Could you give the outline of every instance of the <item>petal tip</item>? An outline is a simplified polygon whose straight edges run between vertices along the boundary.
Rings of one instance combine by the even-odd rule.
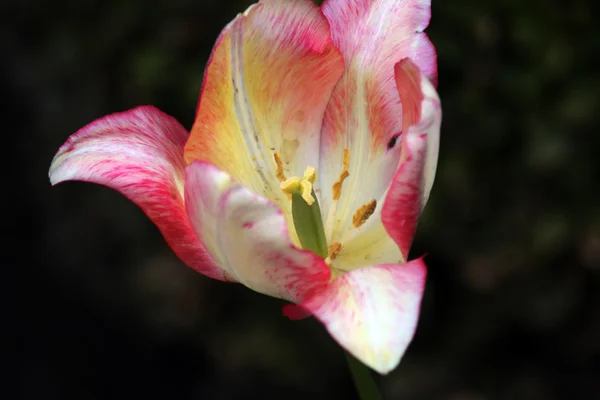
[[[182,179],[184,171],[183,148],[189,134],[177,120],[152,106],[145,105],[128,110],[107,115],[88,124],[69,137],[59,149],[51,162],[48,174],[50,182],[53,186],[64,181],[75,180],[99,184],[116,190],[138,205],[157,226],[172,249],[183,262],[197,271],[212,278],[223,280],[223,272],[208,255],[189,224],[182,199]]]
[[[415,333],[425,285],[426,271],[422,258],[403,264],[394,265],[384,264],[356,270],[343,275],[332,282],[327,290],[301,304],[324,324],[329,332],[338,343],[357,359],[380,374],[387,374],[398,366]]]
[[[62,151],[64,144],[56,154],[51,162],[50,167],[48,172],[48,176],[51,186],[55,186],[61,183],[71,180],[81,180],[76,177],[76,172],[66,166],[69,151]]]

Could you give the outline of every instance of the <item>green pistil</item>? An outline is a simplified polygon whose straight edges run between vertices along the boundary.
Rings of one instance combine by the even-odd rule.
[[[320,209],[318,201],[313,189],[311,194],[315,201],[310,206],[302,196],[300,191],[292,193],[292,213],[295,229],[303,249],[309,250],[325,259],[328,254],[328,248]]]

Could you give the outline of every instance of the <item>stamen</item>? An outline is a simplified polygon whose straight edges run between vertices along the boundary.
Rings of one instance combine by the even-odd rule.
[[[343,157],[343,170],[338,179],[333,185],[332,188],[333,196],[333,200],[338,200],[341,196],[341,192],[343,183],[345,179],[349,177],[349,171],[348,173],[350,158],[349,149],[345,147]]]
[[[276,151],[274,154],[274,158],[276,165],[276,175],[280,182],[284,182],[287,179],[283,170],[283,163],[280,156]]]
[[[357,210],[353,216],[353,221],[352,221],[354,228],[358,228],[363,225],[374,212],[376,208],[377,203],[375,199],[374,199],[369,202],[363,205]]]
[[[342,249],[342,244],[338,242],[335,242],[329,246],[328,249],[328,257],[330,261],[333,261],[338,255]]]

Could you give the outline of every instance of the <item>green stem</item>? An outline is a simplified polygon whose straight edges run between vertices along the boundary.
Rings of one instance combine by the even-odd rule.
[[[355,385],[356,389],[361,400],[381,400],[381,396],[378,387],[374,380],[370,369],[363,364],[351,355],[346,352],[346,357]]]

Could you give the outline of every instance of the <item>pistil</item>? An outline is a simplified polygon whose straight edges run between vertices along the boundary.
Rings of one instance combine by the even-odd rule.
[[[291,195],[292,205],[292,215],[295,229],[299,239],[302,248],[313,252],[325,259],[328,254],[328,248],[324,230],[320,207],[313,188],[313,184],[316,179],[316,169],[310,166],[306,168],[303,178],[293,177],[288,179],[281,183],[281,188],[284,193]]]

